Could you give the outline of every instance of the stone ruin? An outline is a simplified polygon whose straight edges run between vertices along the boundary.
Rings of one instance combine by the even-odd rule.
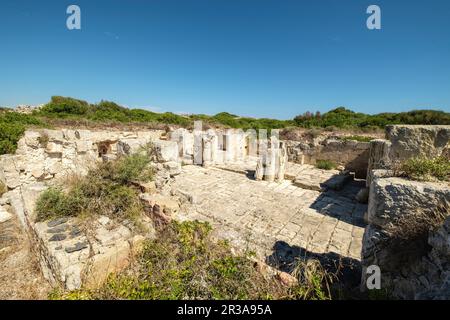
[[[449,155],[450,126],[391,126],[387,128],[387,139],[366,142],[325,140],[315,147],[274,138],[257,140],[255,134],[234,130],[172,130],[167,134],[158,130],[133,132],[72,130],[28,130],[19,142],[16,154],[0,156],[0,179],[9,189],[0,199],[0,229],[3,222],[16,216],[34,244],[45,278],[68,289],[76,289],[82,285],[95,286],[102,282],[108,274],[124,268],[144,240],[154,236],[153,222],[174,219],[199,219],[213,224],[217,237],[229,240],[236,247],[254,246],[261,260],[271,256],[276,247],[278,260],[287,261],[305,250],[316,255],[339,254],[363,265],[361,284],[363,290],[367,277],[365,270],[374,263],[382,269],[382,282],[395,287],[394,296],[406,298],[438,296],[448,288],[449,274],[449,218],[442,228],[430,234],[427,244],[431,249],[419,259],[407,265],[383,240],[385,226],[409,210],[430,210],[447,204],[450,198],[449,185],[444,183],[420,183],[392,176],[393,163],[413,156],[428,155]],[[36,199],[48,186],[64,180],[73,173],[84,174],[97,163],[135,152],[147,144],[152,144],[157,175],[154,182],[140,186],[146,215],[143,222],[148,232],[136,235],[128,222],[117,223],[106,217],[99,217],[92,225],[92,230],[87,234],[74,217],[36,223],[34,209]],[[347,170],[320,170],[309,164],[320,158],[339,161]],[[354,199],[364,191],[368,194],[368,206]],[[362,175],[366,180],[354,180]]]
[[[377,265],[381,271],[382,286],[391,290],[394,297],[405,299],[450,299],[450,186],[448,182],[418,182],[396,176],[397,164],[412,157],[432,157],[443,156],[449,158],[450,144],[450,126],[421,126],[403,125],[401,126],[387,126],[386,131],[386,140],[379,139],[371,141],[368,173],[366,182],[369,189],[369,203],[366,218],[368,225],[364,234],[361,260],[363,268],[361,287],[365,289],[368,275],[365,271],[370,265]],[[436,230],[431,230],[424,238],[411,240],[407,243],[397,241],[396,235],[389,232],[390,228],[396,225],[399,218],[405,215],[434,215],[439,209],[447,218],[444,224]]]

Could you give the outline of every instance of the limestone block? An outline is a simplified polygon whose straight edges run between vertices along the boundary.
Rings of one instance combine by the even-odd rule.
[[[114,273],[119,271],[129,265],[131,252],[130,244],[126,241],[121,241],[116,245],[107,249],[103,252],[95,255],[90,259],[86,273],[86,277],[84,283],[88,288],[95,288],[102,284],[107,278],[110,273]]]
[[[143,138],[137,139],[127,138],[125,139],[120,139],[117,144],[117,152],[118,154],[127,155],[132,154],[137,152],[141,149],[145,147],[149,140]]]
[[[47,186],[41,182],[25,185],[21,187],[21,191],[23,202],[25,213],[30,221],[35,221],[36,216],[35,211],[35,204],[41,193],[47,189]]]
[[[16,155],[0,155],[0,178],[9,188],[13,189],[17,187],[21,184],[18,160],[21,158]]]
[[[41,137],[41,133],[36,131],[26,130],[22,139],[20,139],[24,142],[24,146],[27,146],[33,148],[39,148],[40,146],[39,138]]]
[[[387,169],[390,164],[389,155],[391,144],[389,141],[381,139],[375,139],[370,142],[370,147],[368,164],[366,182],[366,186],[369,187],[372,180],[372,170],[381,169]]]
[[[77,153],[85,153],[92,149],[93,145],[92,141],[86,140],[79,140],[77,141],[76,142],[76,149]]]
[[[45,150],[47,153],[52,154],[61,154],[62,156],[63,150],[63,146],[61,143],[49,142],[48,142],[46,147]]]
[[[49,141],[61,143],[64,141],[65,141],[64,135],[62,130],[43,130],[43,134],[45,134],[48,136],[49,140]]]
[[[0,223],[2,223],[8,221],[12,218],[12,215],[8,212],[6,210],[3,206],[0,205]]]
[[[390,151],[390,159],[401,161],[413,157],[434,157],[439,156],[447,151],[450,147],[449,143],[450,137],[450,125],[392,125],[386,127],[386,134],[387,138],[392,144]]]
[[[170,161],[163,164],[164,169],[168,170],[170,176],[173,177],[180,174],[181,172],[181,163],[172,161]]]
[[[370,189],[369,197],[368,218],[370,223],[380,226],[384,226],[406,213],[410,213],[419,210],[425,211],[434,210],[445,203],[450,201],[450,189],[447,183],[441,183],[419,182],[396,177],[389,178],[377,178],[373,180]]]
[[[115,244],[116,242],[121,241],[128,240],[131,236],[131,231],[126,227],[122,225],[112,229],[109,229],[103,226],[101,226],[96,229],[95,238],[102,246],[110,246]]]
[[[172,218],[172,216],[176,215],[179,211],[179,204],[170,197],[159,194],[141,194],[140,197],[142,203],[143,203],[145,211],[149,217],[155,220],[162,221],[165,223],[169,222]]]
[[[178,161],[178,147],[177,143],[172,141],[167,141],[159,140],[154,142],[156,155],[159,162],[176,161]]]

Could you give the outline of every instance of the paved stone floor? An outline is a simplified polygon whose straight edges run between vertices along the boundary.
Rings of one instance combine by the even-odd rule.
[[[334,253],[342,257],[360,260],[361,245],[364,228],[363,217],[368,206],[357,203],[352,198],[363,185],[360,181],[351,181],[343,190],[322,192],[304,189],[294,186],[290,180],[279,184],[253,180],[246,175],[217,168],[205,168],[189,165],[182,168],[182,173],[176,177],[172,185],[174,191],[190,198],[192,203],[186,206],[179,215],[179,219],[207,221],[213,225],[217,236],[226,239],[239,248],[248,248],[256,251],[258,255],[267,257],[273,254],[277,246],[281,243],[286,247],[303,250],[309,253],[320,254]]]

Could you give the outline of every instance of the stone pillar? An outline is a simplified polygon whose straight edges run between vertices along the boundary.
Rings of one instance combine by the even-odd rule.
[[[366,181],[366,187],[370,187],[370,184],[372,180],[372,170],[381,169],[387,169],[389,165],[389,155],[391,143],[389,141],[381,139],[376,139],[371,141],[370,140],[370,145],[368,167]]]
[[[278,149],[277,162],[278,162],[277,167],[276,179],[278,182],[282,182],[284,180],[286,165],[288,158],[287,154],[286,145],[284,142],[280,142],[280,145]]]
[[[287,155],[286,148],[285,144],[276,139],[271,142],[272,145],[271,148],[263,150],[260,154],[257,163],[257,167],[255,173],[255,180],[263,180],[271,182],[275,181],[280,182],[284,181],[285,168],[287,160]]]

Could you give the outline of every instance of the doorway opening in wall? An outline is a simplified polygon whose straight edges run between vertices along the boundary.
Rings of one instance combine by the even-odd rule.
[[[105,142],[99,142],[98,145],[98,157],[100,158],[104,156],[105,155],[109,154],[111,151],[111,142],[107,141],[103,141]]]

